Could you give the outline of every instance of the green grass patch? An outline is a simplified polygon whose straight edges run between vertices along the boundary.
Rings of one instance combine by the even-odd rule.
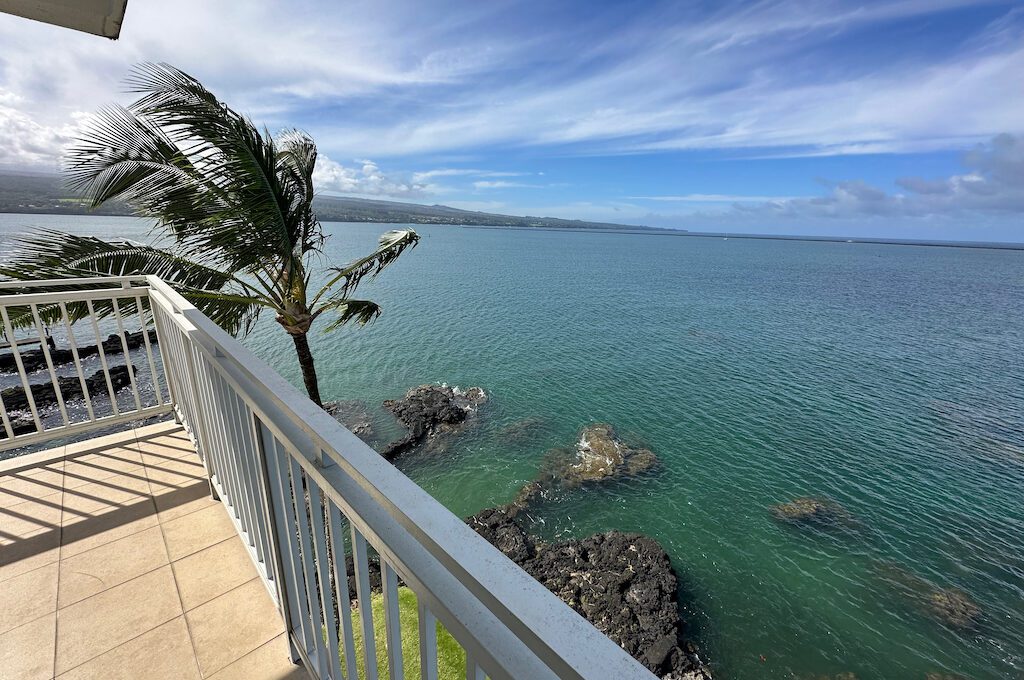
[[[415,595],[408,587],[399,587],[398,592],[404,674],[406,678],[420,678],[420,662],[418,616],[418,603]],[[437,651],[439,680],[465,680],[466,652],[438,621],[437,626]],[[372,598],[372,608],[377,659],[378,677],[388,678],[389,669],[386,640],[383,593],[373,593]],[[364,642],[358,609],[352,609],[352,616],[357,662],[360,677],[365,677]],[[345,667],[344,652],[342,648],[342,667]]]

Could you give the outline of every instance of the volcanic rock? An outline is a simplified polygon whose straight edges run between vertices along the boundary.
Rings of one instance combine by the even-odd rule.
[[[974,630],[981,624],[984,614],[980,606],[965,592],[957,588],[942,587],[894,563],[882,562],[876,565],[879,574],[899,593],[927,616],[957,631],[966,632]]]
[[[41,348],[18,352],[25,370],[30,373],[47,367],[45,354]],[[74,354],[70,348],[57,348],[52,338],[47,338],[50,358],[55,367],[74,362]],[[119,354],[124,353],[120,335],[111,334],[101,343],[105,355]],[[141,330],[137,332],[126,332],[124,338],[129,350],[141,347],[144,343],[144,338]],[[0,355],[0,372],[14,371],[18,368],[12,351]],[[85,358],[99,353],[99,347],[95,344],[78,347],[78,354],[80,358]],[[151,343],[156,343],[157,339],[156,331],[150,329],[149,336]]]
[[[631,447],[622,440],[610,424],[593,424],[582,428],[578,441],[573,449],[559,448],[551,449],[545,454],[539,474],[521,489],[513,504],[524,507],[554,487],[573,488],[586,484],[603,482],[622,477],[637,476],[657,466],[659,461],[654,453],[648,449]]]
[[[324,410],[333,417],[364,442],[369,443],[374,439],[376,435],[372,416],[365,402],[358,400],[339,400],[326,402],[323,406]]]
[[[40,408],[57,404],[57,398],[52,381],[30,384],[31,393],[35,406]],[[18,386],[5,389],[0,394],[7,410],[28,410],[28,401],[24,387]],[[83,396],[82,384],[78,377],[58,376],[57,380],[63,399],[68,400]],[[91,398],[108,395],[106,379],[102,370],[84,379]],[[131,384],[127,365],[118,365],[110,368],[109,372],[111,384],[115,393]]]
[[[612,531],[544,546],[517,522],[518,508],[507,506],[484,510],[466,521],[471,527],[655,674],[667,680],[710,680],[710,671],[701,659],[695,646],[686,640],[677,598],[677,580],[668,556],[656,541],[641,534]]]
[[[852,517],[849,512],[839,504],[829,499],[812,497],[801,497],[788,502],[775,505],[770,508],[773,517],[780,522],[795,524],[839,525],[850,524]]]
[[[450,433],[459,430],[478,406],[487,401],[487,395],[481,387],[472,387],[466,390],[445,385],[422,385],[412,389],[401,399],[383,401],[383,406],[397,418],[408,430],[408,434],[384,448],[381,455],[390,460],[420,443],[427,438],[442,433]]]

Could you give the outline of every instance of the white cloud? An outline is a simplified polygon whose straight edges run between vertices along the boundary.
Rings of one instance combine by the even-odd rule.
[[[963,162],[968,172],[939,179],[908,177],[897,180],[897,185],[907,193],[892,193],[857,180],[850,180],[831,183],[829,192],[820,197],[779,200],[754,204],[734,203],[733,214],[796,219],[901,218],[947,219],[969,215],[1024,215],[1024,136],[1002,134],[964,154]]]
[[[199,77],[236,108],[275,128],[298,124],[313,133],[325,151],[337,157],[454,153],[482,147],[558,147],[561,154],[625,153],[685,149],[753,149],[769,155],[821,155],[964,148],[1002,131],[1021,132],[1024,101],[1024,46],[1021,14],[1009,12],[972,40],[939,53],[878,64],[863,58],[807,63],[807,53],[829,41],[896,20],[920,19],[969,2],[909,0],[887,3],[769,1],[718,6],[709,16],[699,16],[685,3],[651,3],[641,11],[607,8],[586,22],[546,21],[550,6],[497,2],[449,8],[401,0],[287,4],[253,0],[241,11],[232,4],[182,0],[176,3],[131,3],[121,40],[112,42],[0,14],[0,87],[20,98],[15,108],[46,135],[60,134],[75,111],[91,111],[119,97],[118,84],[130,65],[142,60],[167,60]],[[53,163],[52,156],[18,149],[5,137],[0,143],[16,161]]]
[[[532,173],[521,172],[501,171],[466,168],[439,168],[426,171],[417,172],[412,175],[413,182],[426,182],[435,178],[442,177],[458,177],[462,176],[489,177],[515,177],[526,176]]]
[[[761,202],[769,201],[790,200],[795,197],[781,196],[763,196],[693,193],[695,194],[650,196],[628,196],[629,200],[641,200],[663,202],[713,203]]]
[[[833,234],[840,233],[853,236],[963,239],[962,225],[968,223],[981,241],[991,232],[993,240],[1007,240],[1006,233],[1019,234],[1024,210],[1024,136],[1001,134],[963,154],[964,173],[938,178],[907,177],[896,180],[897,190],[886,190],[859,180],[825,181],[826,192],[813,197],[689,195],[649,197],[628,197],[626,201],[577,201],[562,205],[520,208],[516,214],[546,215],[714,232]],[[654,199],[663,204],[708,203],[704,208],[671,213],[653,210],[644,202]]]
[[[415,198],[423,196],[426,191],[426,185],[412,181],[406,181],[384,174],[376,163],[370,160],[356,160],[356,166],[346,167],[324,155],[320,155],[313,175],[314,183],[318,191],[367,196],[382,196],[400,198]]]
[[[53,126],[42,125],[18,108],[19,97],[0,88],[0,165],[22,167],[31,166],[42,167],[57,170],[58,161],[64,150],[77,136],[82,116],[76,115],[66,124]]]
[[[544,188],[544,186],[540,185],[502,180],[479,180],[472,183],[473,187],[477,189],[494,189],[517,188]]]

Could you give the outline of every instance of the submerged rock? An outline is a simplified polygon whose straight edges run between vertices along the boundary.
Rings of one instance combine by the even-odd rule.
[[[411,389],[403,398],[383,401],[384,408],[394,415],[398,421],[407,428],[408,434],[385,447],[380,454],[390,460],[420,443],[426,438],[442,433],[449,433],[459,430],[478,406],[487,401],[487,395],[481,387],[472,387],[466,390],[445,385],[423,385]]]
[[[484,510],[466,521],[471,527],[655,674],[669,680],[702,680],[711,678],[710,671],[701,659],[695,646],[684,638],[685,626],[680,614],[677,598],[677,579],[668,556],[657,541],[639,534],[611,531],[584,538],[545,545],[529,534],[517,521],[518,509],[509,506]]]
[[[582,428],[578,441],[573,449],[561,448],[550,449],[545,455],[538,475],[521,489],[513,504],[519,506],[525,506],[555,487],[574,488],[585,484],[602,482],[617,478],[639,475],[657,466],[659,461],[654,453],[648,449],[631,447],[622,440],[610,424],[593,424]]]
[[[369,443],[374,440],[376,434],[372,416],[366,403],[360,400],[339,400],[325,403],[323,409],[364,442]]]
[[[776,520],[787,523],[800,524],[835,525],[848,525],[852,523],[852,517],[848,511],[839,504],[829,499],[813,497],[801,497],[788,502],[771,506],[770,511]]]
[[[891,563],[879,563],[877,568],[882,577],[918,609],[931,618],[957,631],[964,632],[974,630],[981,624],[984,614],[980,606],[964,590],[942,587],[899,566]]]
[[[530,438],[547,427],[548,421],[541,417],[537,416],[532,416],[513,422],[499,429],[497,433],[498,439],[506,443],[517,443]]]
[[[949,626],[957,629],[966,630],[976,627],[982,616],[982,609],[965,592],[954,588],[938,589],[928,596],[927,604],[932,616]]]
[[[635,449],[628,446],[619,438],[611,425],[605,424],[594,424],[584,428],[576,445],[577,460],[569,465],[565,475],[567,480],[579,483],[598,481],[621,474],[636,475],[656,465],[658,460],[650,450],[641,448]]]

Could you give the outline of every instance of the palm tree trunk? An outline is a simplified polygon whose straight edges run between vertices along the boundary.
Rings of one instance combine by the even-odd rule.
[[[305,387],[309,397],[313,402],[322,407],[322,402],[319,390],[318,381],[313,357],[308,343],[307,334],[295,334],[291,336],[293,340],[302,374]]]

